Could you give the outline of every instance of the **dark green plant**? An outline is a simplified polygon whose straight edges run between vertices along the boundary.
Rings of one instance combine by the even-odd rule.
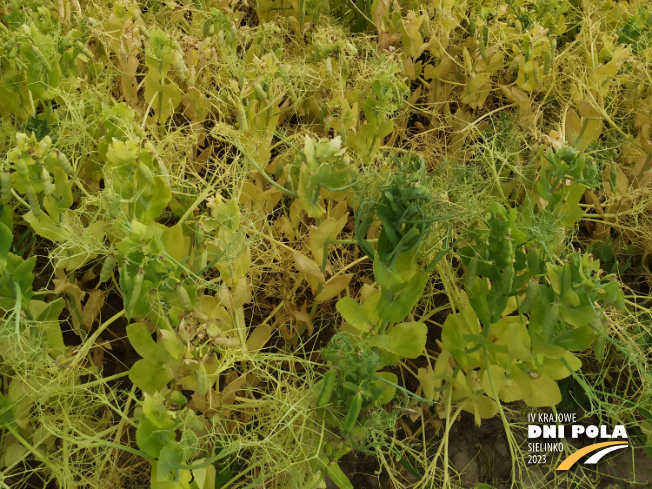
[[[652,12],[643,8],[639,8],[638,13],[625,21],[623,25],[617,29],[619,43],[623,43],[632,46],[632,50],[636,54],[645,48],[652,36]]]
[[[338,333],[331,340],[327,348],[323,349],[321,354],[331,367],[324,377],[317,401],[317,407],[322,408],[329,426],[335,427],[345,436],[351,436],[359,420],[364,426],[364,419],[359,416],[366,409],[379,408],[393,398],[395,388],[385,383],[382,379],[396,384],[397,376],[389,372],[378,372],[381,355],[380,349],[362,341],[357,340],[353,337]]]
[[[599,262],[587,254],[572,253],[563,261],[555,259],[543,251],[519,226],[517,210],[494,204],[487,214],[484,225],[473,232],[473,243],[459,250],[459,256],[466,267],[465,288],[469,304],[461,304],[462,310],[447,317],[442,330],[443,358],[452,357],[461,370],[449,368],[446,359],[432,371],[420,370],[420,377],[427,397],[439,399],[438,390],[446,382],[453,388],[449,394],[467,410],[475,415],[477,423],[482,417],[491,417],[498,411],[493,402],[510,402],[523,399],[531,407],[553,406],[561,401],[561,393],[555,381],[569,376],[581,366],[581,361],[571,352],[584,350],[596,342],[595,356],[602,359],[607,332],[600,309],[605,306],[624,307],[623,293],[613,276],[605,276],[600,269]]]

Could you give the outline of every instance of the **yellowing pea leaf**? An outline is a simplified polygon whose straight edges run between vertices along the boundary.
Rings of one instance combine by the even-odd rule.
[[[591,323],[596,324],[599,322],[597,314],[592,304],[587,304],[577,307],[570,307],[562,303],[559,309],[561,319],[565,321],[576,328],[581,328]],[[554,344],[558,344],[556,340]]]
[[[599,117],[600,115],[599,111],[595,107],[588,97],[586,95],[578,105],[578,112],[580,117]]]
[[[373,345],[386,350],[397,355],[402,358],[409,358],[413,359],[419,357],[422,353],[425,347],[427,336],[427,327],[424,323],[414,322],[407,322],[395,325],[389,333],[385,335],[379,335],[369,338],[369,343]]]
[[[251,254],[248,246],[244,245],[240,250],[240,253],[232,260],[218,262],[216,266],[218,269],[225,283],[232,287],[236,285],[241,278],[245,276],[251,265]]]
[[[346,322],[357,329],[362,332],[369,332],[373,326],[369,321],[364,309],[354,300],[347,296],[339,300],[336,304],[336,309],[342,316]]]
[[[426,324],[418,322],[407,322],[398,324],[394,326],[388,335],[392,344],[392,351],[402,357],[409,358],[418,358],[424,351],[427,338],[428,329]]]
[[[492,325],[491,324],[489,338],[496,346],[506,346],[508,350],[508,357],[504,359],[507,362],[501,366],[509,368],[512,360],[517,359],[524,362],[531,360],[531,340],[527,328],[521,321],[520,317],[516,316],[504,316],[496,323]],[[503,354],[499,353],[495,353],[497,359],[502,359]]]
[[[144,83],[144,90],[145,100],[149,107],[151,103],[151,108],[154,112],[155,116],[154,118],[157,122],[162,123],[166,121],[173,113],[180,103],[182,93],[180,89],[177,85],[172,83],[168,84],[162,84],[158,74],[154,72],[150,72],[145,78]]]
[[[19,442],[13,442],[11,443],[5,442],[5,448],[3,449],[3,453],[2,462],[3,466],[12,466],[16,463],[18,463],[25,458],[28,450]]]
[[[335,297],[345,289],[351,281],[353,274],[343,274],[332,278],[324,284],[321,291],[315,297],[315,302],[325,302]]]
[[[561,359],[544,358],[542,364],[536,368],[536,372],[549,377],[554,380],[558,380],[566,378],[572,374]],[[582,365],[581,360],[567,350],[562,357],[571,368],[572,371],[577,371]]]
[[[613,197],[621,196],[626,194],[628,189],[628,179],[626,175],[619,165],[608,163],[602,173],[603,186],[606,194]],[[614,174],[615,178],[612,178],[612,173]]]
[[[230,200],[225,203],[220,203],[213,206],[211,214],[219,224],[227,227],[233,231],[236,231],[240,225],[240,221],[241,217],[239,208],[236,200]]]
[[[64,306],[64,300],[60,298],[48,304],[42,301],[31,300],[29,308],[37,322],[38,320],[39,329],[43,335],[48,348],[46,350],[52,358],[56,358],[66,353],[66,347],[64,342],[60,324],[58,318]],[[0,353],[4,355],[10,348],[15,348],[15,345],[11,346],[12,340],[5,340],[0,343]],[[3,416],[2,411],[0,413],[0,420]]]
[[[609,63],[596,66],[595,68],[589,77],[589,87],[591,91],[597,91],[604,96],[609,92],[612,83],[619,70],[619,64],[613,61],[609,62]]]
[[[178,360],[182,359],[185,355],[186,347],[179,337],[175,332],[167,330],[161,329],[158,334],[164,347],[167,351],[173,358]]]
[[[244,385],[247,378],[246,374],[244,374],[232,381],[225,387],[221,393],[221,399],[222,403],[226,405],[233,404],[235,401],[236,395]]]
[[[327,158],[336,154],[340,152],[341,142],[341,138],[342,137],[338,136],[333,139],[325,143],[320,144],[316,149],[315,154],[316,158]]]
[[[385,382],[381,381],[376,381],[376,387],[380,388],[384,388],[382,392],[378,398],[379,403],[382,405],[386,404],[392,400],[395,394],[396,387],[390,385]],[[389,372],[377,372],[376,376],[386,380],[395,384],[398,382],[398,378],[396,374]]]
[[[383,17],[388,10],[390,5],[390,0],[376,0],[372,6],[372,16],[374,23],[380,32],[385,32],[383,21]]]
[[[444,322],[441,335],[441,340],[444,346],[445,350],[450,351],[454,358],[462,367],[473,368],[479,366],[480,358],[479,359],[480,351],[478,350],[470,354],[466,353],[467,342],[464,338],[464,335],[471,334],[479,334],[481,330],[478,318],[470,305],[466,304],[460,313],[449,314]]]
[[[60,324],[58,321],[41,321],[39,326],[45,336],[47,346],[48,346],[51,357],[55,358],[66,353],[67,349],[64,342]]]
[[[463,410],[474,415],[475,424],[479,427],[481,423],[481,419],[486,419],[494,417],[498,412],[497,404],[490,398],[484,395],[472,396],[466,399],[460,406]]]
[[[327,240],[331,240],[336,238],[345,226],[348,218],[348,213],[337,219],[330,217],[324,221],[322,223],[319,227],[312,226],[309,233],[308,245],[315,259],[321,261],[323,257],[323,247]]]
[[[315,151],[314,140],[306,134],[305,138],[304,147],[304,154],[309,165],[311,164],[315,164]]]
[[[245,304],[251,301],[251,289],[246,277],[241,277],[238,281],[232,293],[232,310],[236,308],[241,308]]]
[[[182,96],[182,100],[184,107],[184,114],[191,122],[196,123],[204,121],[208,112],[210,109],[210,103],[206,97],[195,87],[190,87]]]
[[[525,402],[528,406],[535,407],[548,407],[557,405],[561,400],[561,393],[556,382],[545,375],[525,373],[515,365],[511,370],[512,377],[520,388]]]
[[[270,338],[272,330],[270,326],[266,324],[259,324],[250,335],[246,342],[246,346],[248,351],[253,352],[260,350]]]
[[[136,362],[129,371],[129,378],[135,385],[146,393],[153,394],[161,390],[173,379],[175,375],[170,367],[166,367],[163,363],[152,358],[143,358]]]
[[[391,268],[382,261],[377,253],[375,253],[374,262],[374,275],[376,283],[385,289],[389,289],[402,284],[411,277],[409,277],[405,280],[396,272],[392,268],[400,269],[404,268],[400,266],[396,266]]]
[[[335,485],[340,489],[354,489],[352,484],[346,475],[340,467],[336,461],[332,461],[326,466],[328,474]]]
[[[504,62],[504,57],[502,51],[498,51],[492,55],[490,59],[489,66],[487,67],[487,71],[492,74],[499,70],[503,68]]]
[[[472,108],[482,108],[491,90],[490,73],[480,73],[468,80],[464,93],[460,100]]]
[[[505,377],[502,381],[501,387],[499,393],[500,399],[504,402],[512,402],[523,399],[523,395],[521,390],[518,384],[512,379]]]
[[[441,61],[439,65],[435,68],[433,65],[429,64],[424,67],[424,75],[427,80],[436,79],[442,79],[446,77],[450,72],[452,67],[452,63],[448,57],[444,57]]]
[[[286,216],[282,216],[274,222],[274,227],[278,233],[287,237],[291,241],[295,240],[296,235],[295,231],[289,219]]]
[[[437,401],[440,396],[440,392],[437,391],[445,380],[450,380],[454,370],[451,364],[453,358],[450,352],[444,350],[437,358],[434,369],[429,368],[425,369],[421,367],[418,372],[418,378],[423,389],[424,395],[429,399]]]
[[[199,489],[215,489],[216,470],[214,465],[210,464],[208,466],[198,469],[193,470],[192,473],[193,478]],[[205,459],[196,459],[196,464],[201,464]]]
[[[565,127],[566,133],[568,138],[573,139],[577,139],[581,133],[582,129],[582,122],[579,117],[575,111],[571,109],[567,112],[566,117],[566,123]]]
[[[473,65],[469,51],[467,47],[464,47],[463,51],[463,55],[464,65],[468,74],[474,73],[473,72]]]
[[[501,366],[490,364],[488,369],[482,373],[481,385],[485,393],[492,398],[499,396],[500,391],[504,384],[506,372]]]
[[[127,326],[126,331],[130,343],[136,352],[143,358],[156,358],[161,360],[165,360],[165,354],[160,357],[160,345],[157,345],[147,327],[141,323],[134,323]]]
[[[189,251],[190,237],[184,236],[182,226],[178,224],[164,229],[161,236],[161,243],[165,246],[166,252],[176,260],[180,262],[188,255]]]
[[[139,201],[137,205],[139,217],[141,221],[147,223],[159,217],[172,198],[172,194],[170,186],[167,184],[164,178],[160,176],[156,176],[154,179],[154,184],[150,191],[151,195],[147,203],[147,207],[143,207]]]
[[[206,369],[202,361],[201,363],[200,361],[197,373],[197,393],[202,397],[206,395],[210,386]]]
[[[439,387],[441,383],[441,380],[438,382],[430,366],[426,368],[419,368],[417,373],[417,377],[421,386],[423,391],[423,395],[427,398],[431,400],[438,400],[439,393],[434,390]]]
[[[105,296],[105,291],[95,289],[90,292],[82,311],[82,323],[86,330],[89,330],[92,324],[95,320],[104,304]]]
[[[590,118],[580,118],[575,111],[571,109],[566,116],[566,123],[565,127],[567,139],[580,151],[587,149],[589,145],[598,140],[599,136],[601,135],[603,124],[600,119]]]
[[[179,483],[177,483],[173,480],[158,480],[156,476],[158,469],[158,462],[154,461],[152,464],[152,474],[150,484],[151,484],[150,489],[191,489],[192,474],[190,470],[177,469],[180,473]]]
[[[310,176],[308,167],[304,164],[300,169],[299,183],[297,188],[298,200],[301,206],[308,215],[313,218],[319,218],[326,210],[320,205],[318,196],[315,196],[315,189],[311,188],[310,183]],[[316,197],[316,201],[312,199]]]
[[[519,72],[517,78],[517,85],[524,90],[528,91],[532,91],[537,85],[534,75],[535,67],[533,61],[525,62],[522,57],[519,60]]]
[[[325,277],[318,264],[298,252],[295,252],[294,255],[295,266],[299,271],[303,273],[308,277],[313,278],[317,280],[321,283],[325,283]]]
[[[382,318],[392,322],[398,322],[405,319],[418,301],[423,293],[429,277],[428,273],[419,272],[406,284],[399,289],[398,293],[395,293],[392,302],[382,303],[378,309],[379,314]]]
[[[28,222],[34,231],[38,234],[54,242],[62,242],[67,240],[68,236],[64,229],[56,223],[47,215],[43,213],[38,218],[30,211],[22,216],[24,220]]]
[[[520,120],[522,124],[532,119],[534,115],[531,106],[531,102],[528,95],[514,86],[510,87],[500,85],[501,90],[509,100],[518,106],[520,110]]]
[[[74,329],[77,334],[81,334],[82,318],[82,300],[85,294],[76,283],[72,283],[67,280],[61,279],[52,279],[55,286],[54,292],[57,293],[65,292],[68,305],[68,309],[71,313],[71,317]]]
[[[421,25],[423,21],[423,17],[421,16],[417,17],[416,11],[410,10],[407,14],[406,18],[403,23],[406,34],[409,39],[410,53],[412,57],[417,57],[420,50],[422,50],[423,39],[420,32]]]

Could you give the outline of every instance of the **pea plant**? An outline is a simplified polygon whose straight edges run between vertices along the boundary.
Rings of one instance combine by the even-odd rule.
[[[382,370],[406,359],[415,359],[424,352],[428,331],[427,325],[421,321],[405,321],[412,312],[426,286],[430,271],[449,250],[443,247],[424,272],[418,270],[419,245],[437,217],[427,215],[424,211],[431,197],[421,185],[427,184],[422,161],[415,159],[404,164],[416,171],[410,176],[400,172],[392,183],[383,185],[379,191],[379,201],[359,205],[356,217],[356,238],[362,250],[373,259],[376,286],[367,288],[363,293],[360,302],[347,295],[337,302],[336,307],[344,321],[341,333],[335,336],[320,355],[328,362],[329,369],[320,383],[315,405],[323,414],[325,424],[333,431],[356,445],[356,441],[365,437],[365,426],[369,418],[361,414],[379,410],[394,399],[398,386],[396,373]],[[333,465],[346,451],[336,450],[325,468],[340,488],[352,487]],[[383,224],[375,249],[366,237],[376,214]]]
[[[475,416],[477,424],[483,418],[493,417],[498,411],[497,403],[521,400],[534,407],[554,406],[562,400],[557,381],[567,377],[581,367],[581,361],[572,353],[589,348],[596,340],[595,353],[600,360],[604,353],[605,331],[602,308],[609,306],[624,308],[624,295],[614,276],[604,275],[597,260],[587,253],[573,252],[560,261],[549,247],[539,242],[520,225],[519,210],[494,203],[485,216],[484,226],[472,232],[472,243],[459,249],[459,255],[466,268],[464,279],[464,294],[457,305],[459,310],[446,318],[442,330],[442,352],[433,368],[420,369],[419,376],[426,396],[434,400],[450,399]],[[553,220],[560,226],[572,225],[582,212],[577,205],[594,173],[591,163],[573,149],[564,149],[546,156],[536,189],[544,202],[536,218]]]
[[[192,0],[6,0],[0,12],[0,487],[146,487],[168,489],[363,487],[362,472],[373,475],[379,488],[494,487],[499,479],[514,486],[550,486],[552,474],[528,467],[521,421],[529,410],[585,412],[627,426],[631,447],[651,453],[649,349],[652,149],[652,88],[649,75],[652,15],[645,2],[526,0],[515,2],[259,0],[252,2]],[[504,425],[510,457],[486,457],[488,445],[471,443],[479,425],[497,415]],[[587,464],[568,474],[568,483],[580,489],[625,483]]]

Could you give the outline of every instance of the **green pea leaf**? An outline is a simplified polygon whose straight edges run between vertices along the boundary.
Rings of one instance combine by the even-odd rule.
[[[595,310],[591,304],[587,304],[577,307],[570,307],[562,303],[559,308],[560,318],[576,328],[580,328],[590,324],[598,324],[599,319]]]
[[[582,363],[578,358],[569,351],[565,351],[560,358],[543,358],[541,365],[537,367],[536,372],[546,376],[554,380],[557,380],[567,378],[572,373],[565,364],[565,363],[570,366],[572,371],[576,371],[581,367]]]
[[[335,485],[340,489],[354,489],[352,484],[346,475],[335,461],[333,461],[328,464],[326,468],[328,474]]]
[[[374,260],[374,270],[375,280],[377,284],[386,289],[389,289],[404,283],[404,282],[400,275],[386,265],[376,252]]]
[[[158,427],[148,418],[144,418],[139,421],[136,433],[136,441],[139,448],[150,457],[154,458],[158,458],[161,451],[168,443],[174,442],[174,431],[172,427],[162,429]]]
[[[479,321],[472,308],[467,304],[460,313],[453,314],[449,314],[443,325],[442,332],[442,341],[445,350],[449,351],[461,366],[467,368],[474,368],[479,366],[480,358],[480,349],[470,354],[465,351],[467,343],[464,339],[464,335],[469,334],[480,334],[482,330]]]
[[[150,489],[196,489],[197,487],[196,483],[191,482],[193,478],[193,474],[188,470],[178,470],[178,480],[168,480],[160,481],[156,480],[156,475],[158,471],[158,464],[156,461],[152,463],[152,472],[150,484]]]
[[[161,329],[158,333],[162,344],[172,358],[179,360],[183,358],[186,352],[187,348],[186,346],[179,337],[177,333],[173,331],[165,330]]]
[[[369,332],[373,326],[369,321],[367,316],[362,306],[361,306],[353,299],[347,296],[339,300],[336,304],[336,309],[342,316],[346,322],[362,332]]]
[[[167,253],[180,263],[189,253],[190,238],[184,235],[181,224],[177,224],[173,226],[165,228],[161,234],[161,242],[165,248]]]
[[[60,324],[58,319],[64,307],[65,303],[63,298],[59,298],[49,303],[41,301],[31,301],[29,308],[36,321],[38,321],[40,329],[45,333],[45,340],[48,347],[50,355],[55,358],[66,353],[66,347],[64,342]]]
[[[570,351],[580,351],[589,347],[594,341],[596,337],[596,334],[593,328],[589,325],[585,325],[565,332],[558,335],[552,340],[553,344],[560,346]]]
[[[380,348],[383,348],[397,355],[401,358],[409,358],[413,359],[419,357],[423,352],[426,344],[428,328],[424,323],[416,322],[406,322],[395,325],[387,335],[379,335],[369,338],[369,343]]]
[[[378,398],[378,402],[382,405],[389,403],[393,398],[395,394],[396,388],[382,381],[376,381],[376,386],[383,389],[382,392]],[[377,372],[376,376],[386,380],[395,384],[398,382],[398,378],[396,374],[389,372]]]
[[[6,267],[8,254],[10,248],[13,240],[13,234],[9,228],[4,224],[0,222],[0,269],[4,269]]]
[[[137,361],[132,367],[129,372],[129,378],[136,386],[146,393],[153,394],[163,389],[175,376],[171,368],[166,366],[162,362],[149,358],[145,358]]]
[[[177,447],[166,445],[161,449],[157,465],[156,476],[157,481],[170,481],[174,480],[172,471],[178,470],[178,466],[180,465],[182,458],[181,450]]]
[[[160,361],[164,361],[168,356],[164,346],[156,343],[152,337],[147,327],[141,323],[135,323],[128,325],[126,329],[128,338],[132,346],[141,357]]]
[[[383,302],[379,304],[378,312],[381,318],[391,322],[400,322],[406,318],[420,298],[423,293],[429,277],[428,273],[419,272],[406,284],[394,294],[393,300]]]
[[[172,83],[164,84],[158,73],[150,71],[144,80],[144,94],[147,102],[151,107],[155,114],[155,120],[160,123],[164,123],[173,113],[180,103],[182,94],[181,90],[176,84]]]
[[[157,176],[154,179],[154,185],[147,190],[151,192],[145,207],[138,201],[137,202],[138,215],[142,222],[147,223],[159,217],[170,201],[172,197],[171,189],[163,177]]]

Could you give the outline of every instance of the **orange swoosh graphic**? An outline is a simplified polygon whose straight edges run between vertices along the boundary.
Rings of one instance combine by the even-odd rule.
[[[568,457],[558,466],[556,470],[567,470],[571,468],[577,461],[585,455],[592,452],[604,447],[616,445],[621,444],[626,447],[628,441],[616,441],[614,442],[606,442],[590,445],[579,450],[574,453]]]

